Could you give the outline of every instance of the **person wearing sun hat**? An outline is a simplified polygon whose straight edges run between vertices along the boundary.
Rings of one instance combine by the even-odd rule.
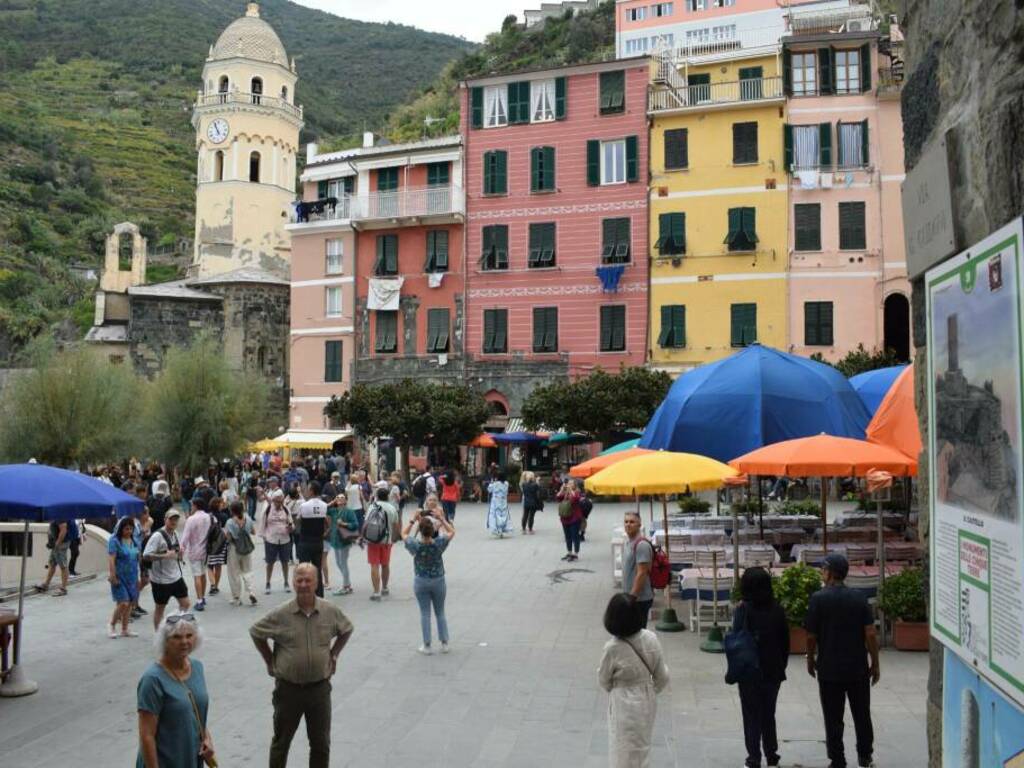
[[[810,675],[817,678],[826,734],[826,746],[831,768],[845,768],[846,762],[843,743],[844,711],[848,699],[855,730],[858,766],[865,768],[873,765],[873,729],[870,712],[870,690],[880,679],[878,639],[872,611],[863,594],[847,587],[844,582],[850,567],[844,555],[834,552],[827,555],[822,564],[822,573],[825,586],[810,597],[805,623],[807,634],[807,670]]]

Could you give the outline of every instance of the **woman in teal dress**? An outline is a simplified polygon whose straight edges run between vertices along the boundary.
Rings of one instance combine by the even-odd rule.
[[[144,672],[137,686],[138,725],[140,744],[135,768],[202,768],[204,762],[215,765],[213,744],[207,725],[209,700],[202,663],[189,657],[201,645],[201,637],[195,617],[191,612],[168,615],[158,628],[155,641],[160,659]]]
[[[128,516],[118,521],[114,532],[108,541],[108,580],[111,586],[111,593],[115,606],[108,629],[110,638],[127,637],[138,637],[137,633],[129,628],[131,606],[137,602],[139,591],[139,549],[134,540],[135,527],[134,520]],[[116,628],[119,623],[121,628]]]

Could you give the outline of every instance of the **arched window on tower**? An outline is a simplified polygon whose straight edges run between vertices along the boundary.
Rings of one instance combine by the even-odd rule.
[[[288,86],[282,86],[281,91],[281,100],[287,103],[288,99]]]
[[[223,181],[224,175],[224,154],[222,150],[216,150],[214,158],[214,181]]]
[[[225,103],[227,98],[227,94],[229,90],[229,78],[225,75],[220,78],[218,86],[218,92],[220,95],[220,102]]]
[[[249,169],[249,178],[250,182],[260,183],[260,162],[261,158],[259,152],[253,152],[250,154]]]
[[[252,104],[261,104],[261,97],[263,93],[263,83],[262,79],[258,77],[254,77],[251,81],[251,88]]]

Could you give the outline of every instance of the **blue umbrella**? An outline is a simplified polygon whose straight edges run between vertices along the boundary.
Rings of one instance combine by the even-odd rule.
[[[496,433],[491,435],[496,442],[501,443],[541,443],[546,441],[548,437],[529,432]]]
[[[864,372],[848,379],[851,385],[864,403],[872,417],[897,378],[907,366],[901,365]]]
[[[843,437],[862,439],[870,417],[863,403],[845,378],[831,366],[755,344],[723,360],[700,367],[679,376],[647,426],[638,447],[694,453],[726,461],[768,444],[823,433]]]
[[[69,521],[82,517],[94,518],[107,516],[137,514],[143,510],[144,503],[135,497],[89,476],[40,464],[0,465],[0,519],[24,519],[22,556],[14,662],[6,680],[0,690],[1,696],[18,696],[34,693],[38,688],[37,684],[24,678],[19,665],[21,644],[20,635],[25,579],[26,556],[30,522]]]

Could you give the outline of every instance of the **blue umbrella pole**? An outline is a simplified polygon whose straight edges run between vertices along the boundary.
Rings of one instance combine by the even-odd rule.
[[[18,606],[18,621],[15,628],[14,639],[14,652],[13,663],[6,679],[0,689],[0,697],[16,697],[34,694],[38,689],[38,684],[24,677],[20,664],[21,640],[21,635],[23,620],[23,606],[25,587],[25,577],[30,526],[29,520],[25,519],[24,523]]]

